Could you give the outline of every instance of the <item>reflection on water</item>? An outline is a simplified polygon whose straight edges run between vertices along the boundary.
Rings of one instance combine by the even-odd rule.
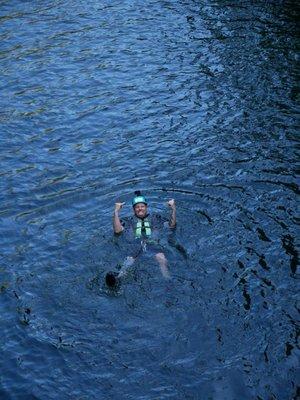
[[[298,192],[295,171],[298,91],[296,81],[297,43],[297,10],[293,2],[247,3],[160,1],[139,3],[129,0],[113,3],[105,1],[33,2],[5,1],[1,3],[1,151],[1,227],[0,302],[2,321],[0,395],[5,399],[216,399],[289,399],[297,397],[298,350],[297,345],[297,270],[298,260],[295,205]],[[118,292],[108,291],[102,281],[106,271],[116,268],[128,254],[127,244],[112,237],[111,218],[114,202],[119,200],[127,202],[121,215],[131,215],[130,198],[137,188],[146,192],[152,210],[168,216],[166,201],[174,196],[178,211],[178,225],[174,246],[168,245],[171,281],[164,281],[152,257],[140,258]]]

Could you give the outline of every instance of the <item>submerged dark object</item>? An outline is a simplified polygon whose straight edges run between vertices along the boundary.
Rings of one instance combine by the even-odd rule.
[[[119,284],[118,274],[119,273],[110,271],[110,272],[107,273],[105,277],[105,281],[107,285],[107,286],[112,287],[110,288],[117,287]]]

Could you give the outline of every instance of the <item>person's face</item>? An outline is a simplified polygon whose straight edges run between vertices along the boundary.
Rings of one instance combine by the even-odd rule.
[[[134,211],[135,215],[139,218],[144,218],[146,216],[147,212],[147,206],[143,203],[139,203],[134,206]]]

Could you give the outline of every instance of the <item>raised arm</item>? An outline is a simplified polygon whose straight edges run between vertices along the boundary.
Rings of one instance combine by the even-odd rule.
[[[123,227],[120,221],[119,214],[120,209],[122,208],[125,203],[121,203],[117,202],[116,204],[115,202],[115,207],[113,215],[113,225],[114,233],[116,233],[117,234],[122,232],[124,228]]]
[[[169,227],[171,228],[175,228],[176,226],[176,208],[175,201],[176,200],[172,199],[168,201],[168,204],[171,209],[171,213],[169,223]]]

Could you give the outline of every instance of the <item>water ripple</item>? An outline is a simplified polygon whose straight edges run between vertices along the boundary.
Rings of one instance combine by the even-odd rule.
[[[1,189],[0,230],[2,244],[0,274],[1,314],[5,323],[1,341],[3,366],[0,395],[4,398],[68,399],[72,398],[103,399],[119,398],[152,399],[207,398],[284,399],[296,398],[298,362],[297,343],[297,295],[298,265],[296,196],[299,192],[296,170],[297,118],[299,92],[297,88],[297,24],[298,9],[292,1],[263,3],[208,1],[109,2],[105,0],[80,2],[58,0],[42,2],[2,2],[1,13],[0,119],[2,124],[0,185]],[[124,201],[123,216],[131,215],[131,197],[136,188],[145,191],[152,209],[168,216],[167,199],[174,197],[177,203],[178,221],[176,236],[165,241],[172,281],[163,281],[151,256],[140,261],[119,293],[110,293],[103,284],[103,274],[119,265],[130,250],[127,244],[111,235],[111,215],[115,200]]]

